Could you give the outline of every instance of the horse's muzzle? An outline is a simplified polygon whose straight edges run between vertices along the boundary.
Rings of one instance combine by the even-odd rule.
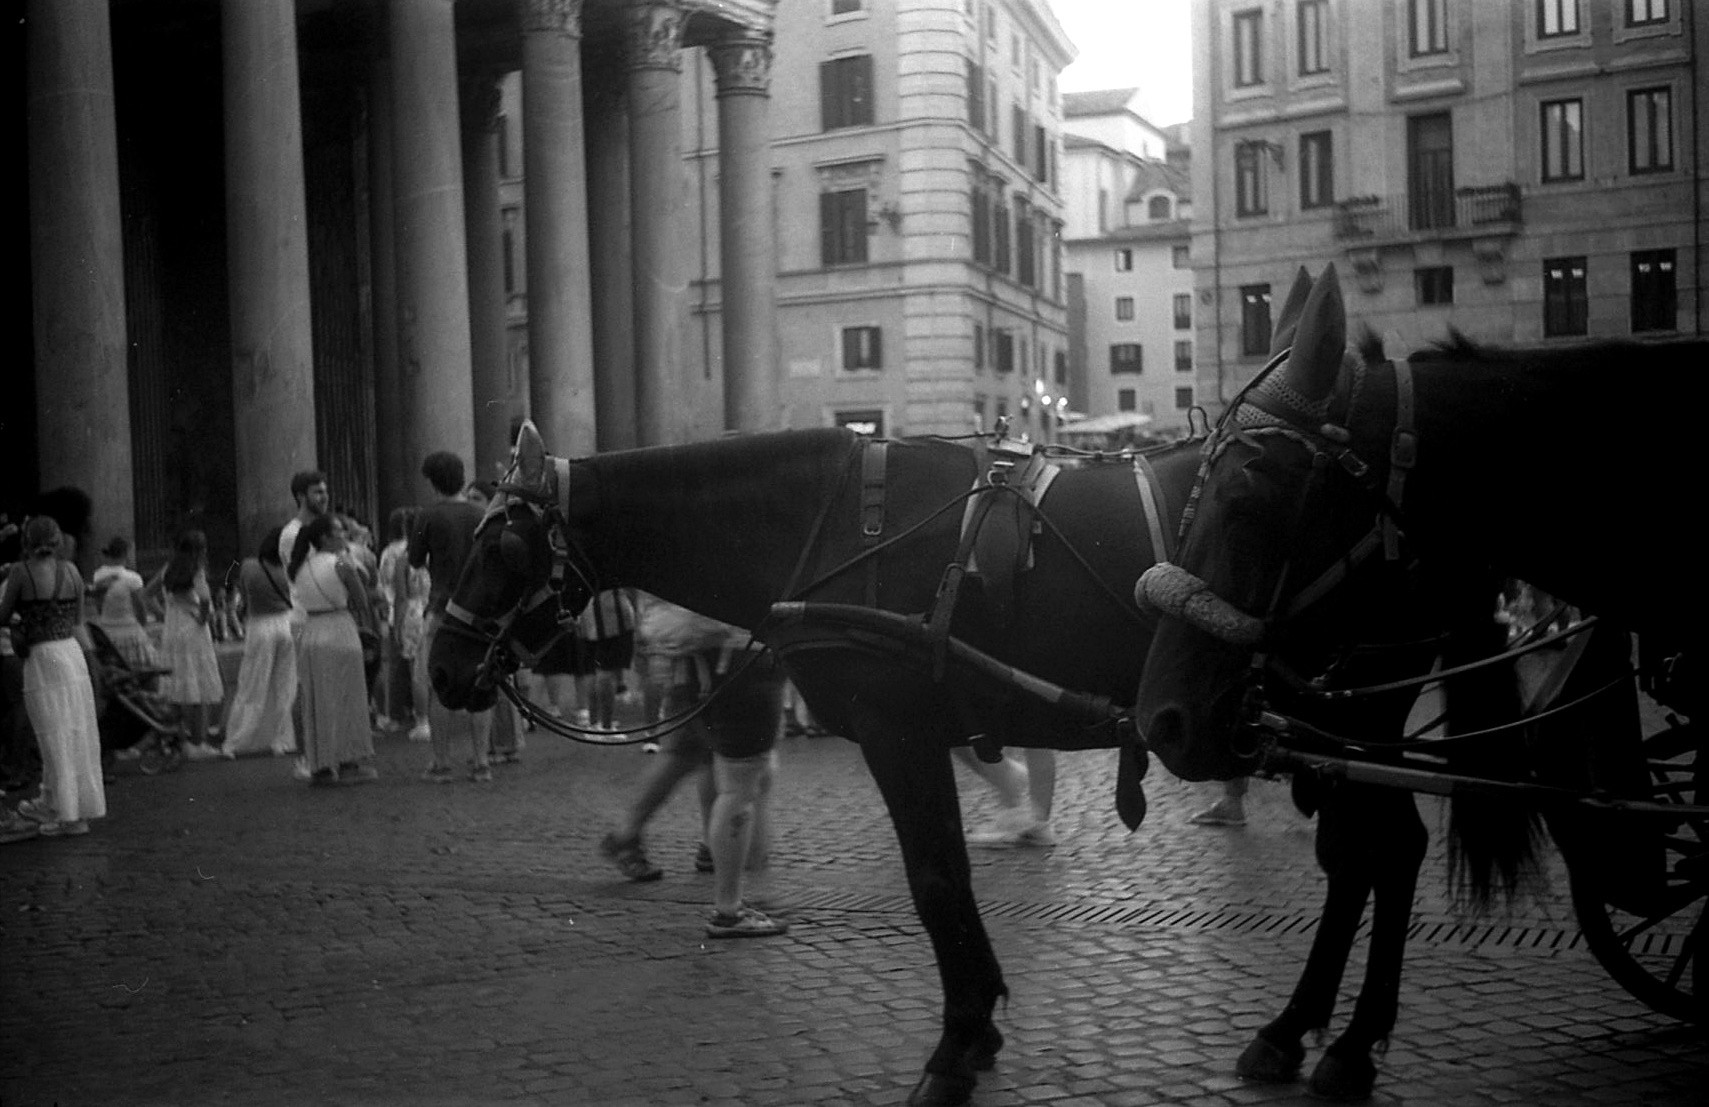
[[[1144,610],[1178,619],[1229,645],[1250,649],[1255,648],[1263,641],[1265,630],[1263,621],[1239,610],[1212,591],[1207,583],[1176,565],[1159,561],[1140,576],[1134,591],[1135,602]]]

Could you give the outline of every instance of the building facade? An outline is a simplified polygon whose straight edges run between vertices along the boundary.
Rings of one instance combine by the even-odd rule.
[[[1076,329],[1070,366],[1070,407],[1087,418],[1066,428],[1067,438],[1119,442],[1123,430],[1174,438],[1185,432],[1195,402],[1193,276],[1190,253],[1191,185],[1188,151],[1179,129],[1151,125],[1134,109],[1137,88],[1068,94],[1064,99],[1064,177],[1067,208],[1066,265],[1073,278]]]
[[[1193,255],[1196,267],[1200,398],[1215,412],[1262,363],[1268,351],[1273,296],[1284,294],[1298,265],[1315,271],[1333,261],[1343,276],[1350,320],[1366,323],[1397,354],[1444,337],[1451,326],[1476,339],[1506,344],[1571,343],[1591,338],[1700,336],[1709,316],[1704,300],[1703,250],[1709,195],[1702,158],[1709,136],[1702,114],[1709,26],[1688,0],[1194,0],[1195,126]]]

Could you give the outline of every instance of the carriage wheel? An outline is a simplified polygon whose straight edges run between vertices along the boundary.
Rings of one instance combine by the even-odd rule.
[[[1573,863],[1573,853],[1567,854],[1575,913],[1591,952],[1617,983],[1653,1010],[1684,1020],[1709,1025],[1709,949],[1709,817],[1688,816],[1675,820],[1646,816],[1615,816],[1621,818],[1641,818],[1661,836],[1666,872],[1656,893],[1639,906],[1612,890],[1606,868]],[[1650,776],[1654,802],[1698,805],[1709,802],[1709,790],[1701,787],[1709,767],[1700,729],[1670,717],[1669,726],[1644,738],[1643,748]]]
[[[164,743],[159,734],[150,736],[145,747],[139,755],[138,764],[141,771],[148,776],[157,775],[167,767],[168,751],[176,747]]]

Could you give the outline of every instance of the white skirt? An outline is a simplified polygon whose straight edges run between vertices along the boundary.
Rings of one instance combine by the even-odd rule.
[[[24,665],[24,694],[27,713],[36,734],[42,758],[41,799],[51,807],[58,821],[71,821],[104,817],[106,810],[97,715],[89,672],[81,644],[67,637],[33,644]]]
[[[296,747],[291,715],[298,685],[296,648],[293,641],[290,611],[275,614],[251,617],[247,624],[243,657],[238,681],[225,726],[224,750],[233,756],[254,753],[288,754]]]

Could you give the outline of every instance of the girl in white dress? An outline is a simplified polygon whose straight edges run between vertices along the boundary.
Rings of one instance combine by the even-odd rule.
[[[164,597],[165,616],[161,652],[163,664],[172,670],[160,680],[159,691],[166,700],[181,707],[188,744],[186,755],[195,760],[219,755],[211,744],[211,725],[224,699],[224,688],[209,626],[214,610],[207,578],[207,541],[203,531],[192,529],[182,535],[171,559],[148,585],[150,594]]]

